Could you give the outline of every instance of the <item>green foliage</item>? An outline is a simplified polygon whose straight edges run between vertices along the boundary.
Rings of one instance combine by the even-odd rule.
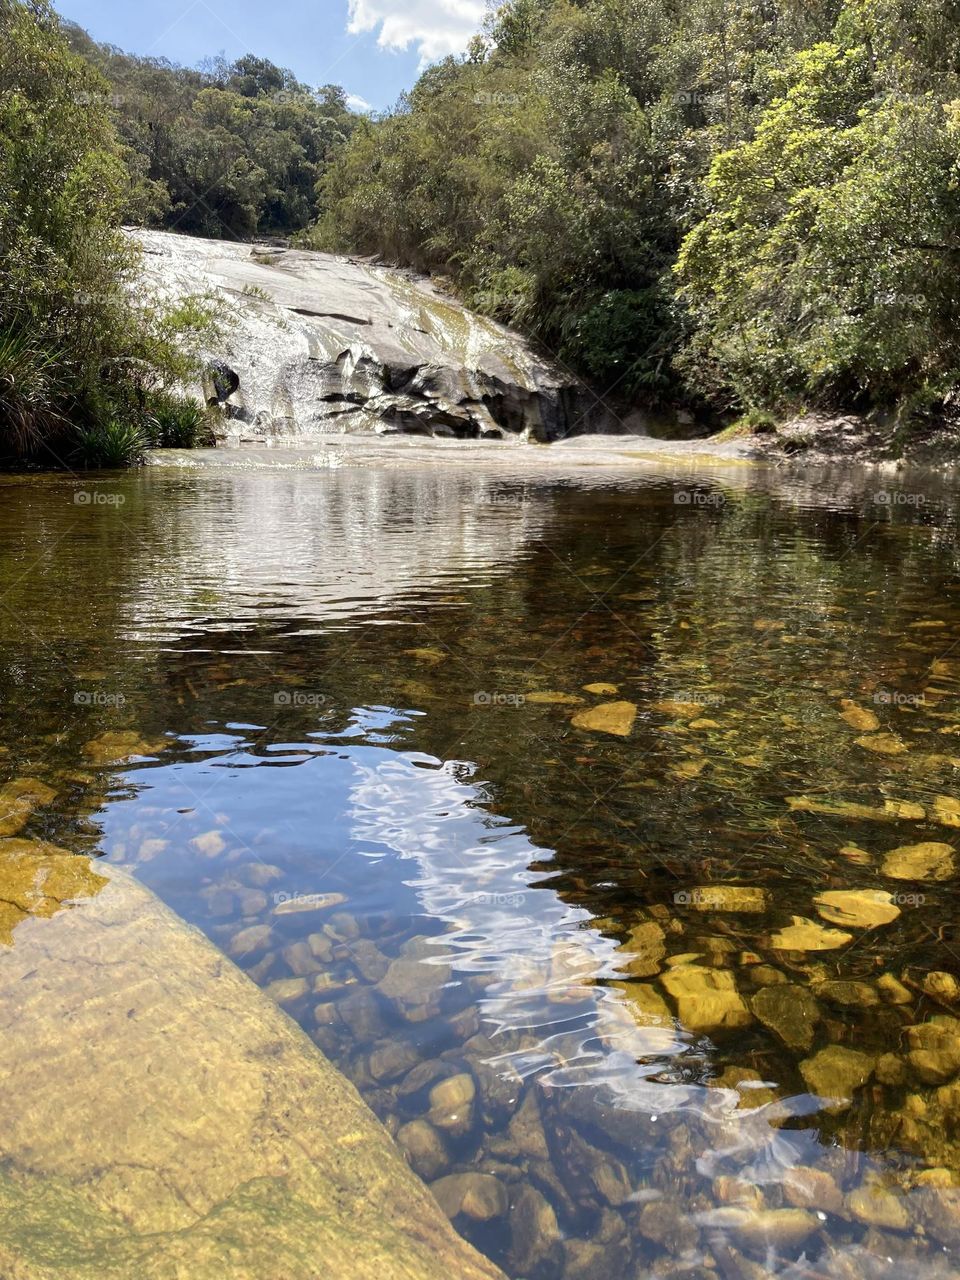
[[[6,447],[20,456],[29,453],[38,447],[45,435],[61,427],[61,418],[54,406],[58,398],[57,361],[55,355],[38,348],[28,333],[10,329],[0,333],[0,426],[6,439]]]
[[[115,132],[108,107],[108,85],[88,63],[70,51],[54,13],[43,0],[0,0],[0,460],[40,454],[48,461],[63,460],[74,444],[70,423],[84,426],[114,417],[124,420],[128,405],[136,407],[148,390],[186,379],[196,365],[198,348],[215,328],[215,315],[209,299],[187,299],[173,308],[138,302],[133,291],[140,256],[119,225],[131,191],[124,150]]]
[[[189,449],[211,445],[213,437],[207,409],[196,399],[160,391],[155,393],[149,398],[145,415],[145,435],[153,448],[166,448]]]
[[[199,70],[178,67],[162,59],[135,57],[96,43],[78,27],[67,27],[72,46],[109,81],[108,101],[133,179],[124,214],[133,222],[213,237],[248,238],[258,234],[293,234],[317,217],[316,185],[334,149],[346,142],[358,119],[349,109],[342,89],[328,84],[315,92],[269,61],[249,54],[230,64],[218,58]]]
[[[307,240],[320,248],[360,250],[452,277],[470,303],[537,336],[606,392],[730,411],[782,412],[803,403],[865,407],[898,404],[904,412],[946,400],[960,381],[960,271],[960,205],[960,30],[954,0],[670,0],[512,0],[496,12],[465,58],[432,66],[392,114],[359,126],[320,181],[320,215]]]
[[[78,429],[76,435],[75,458],[84,467],[115,469],[135,465],[142,461],[143,454],[150,443],[138,422],[109,419],[103,422]]]
[[[884,405],[916,398],[930,402],[944,398],[960,378],[960,295],[955,285],[960,225],[955,193],[960,155],[956,120],[930,92],[907,97],[893,91],[878,92],[865,48],[846,49],[824,42],[796,57],[782,94],[765,111],[753,139],[715,158],[706,185],[712,208],[683,244],[677,269],[697,323],[687,357],[715,385],[731,387],[740,403],[780,407],[790,399]]]

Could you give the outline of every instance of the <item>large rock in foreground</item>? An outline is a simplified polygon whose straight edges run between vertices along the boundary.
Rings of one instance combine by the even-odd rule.
[[[0,1273],[7,1280],[304,1280],[314,1276],[340,1280],[502,1280],[501,1273],[453,1232],[430,1193],[413,1175],[386,1133],[355,1092],[299,1029],[201,935],[187,926],[130,877],[50,847],[0,840],[0,898],[12,887],[17,912],[0,953]],[[28,885],[24,857],[33,856]]]
[[[472,438],[518,434],[550,441],[576,432],[623,429],[601,401],[561,367],[536,354],[524,338],[445,297],[424,280],[389,269],[324,254],[142,231],[136,233],[145,250],[146,288],[156,297],[215,292],[226,300],[228,312],[236,322],[226,336],[206,386],[207,397],[224,405],[226,435],[249,441],[298,441],[341,432],[407,433]]]

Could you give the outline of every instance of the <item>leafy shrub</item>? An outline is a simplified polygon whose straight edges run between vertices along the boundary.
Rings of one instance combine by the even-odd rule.
[[[146,427],[146,437],[153,448],[191,449],[210,445],[214,442],[207,410],[198,400],[161,391],[153,393],[148,402],[145,421]]]
[[[13,329],[0,332],[0,455],[22,456],[36,450],[44,438],[52,434],[63,426],[63,419],[53,406],[57,399],[57,379],[58,357],[39,348],[27,333]]]
[[[77,433],[76,455],[81,465],[96,468],[117,468],[133,466],[141,462],[149,441],[139,423],[112,419],[97,425],[80,428]]]

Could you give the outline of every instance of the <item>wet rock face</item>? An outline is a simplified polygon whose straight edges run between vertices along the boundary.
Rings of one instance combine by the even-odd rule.
[[[144,247],[144,280],[150,294],[163,297],[215,291],[223,301],[232,323],[220,350],[212,351],[202,390],[205,400],[224,409],[223,435],[232,440],[294,442],[336,433],[408,434],[477,439],[525,435],[544,442],[588,431],[621,431],[617,417],[563,368],[534,352],[525,339],[488,319],[473,314],[423,281],[386,269],[318,253],[235,244],[143,230],[135,234]]]

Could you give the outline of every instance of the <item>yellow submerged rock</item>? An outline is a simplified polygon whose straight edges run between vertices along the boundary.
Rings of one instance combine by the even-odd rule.
[[[960,799],[948,796],[938,796],[934,798],[932,818],[942,825],[953,827],[960,827]]]
[[[526,703],[542,704],[575,705],[582,705],[585,700],[577,695],[555,691],[542,691],[525,694]]]
[[[660,972],[661,964],[666,952],[665,932],[661,926],[654,921],[645,921],[633,928],[621,949],[626,955],[621,967],[624,972],[637,977],[652,976]]]
[[[170,744],[166,738],[147,739],[133,729],[128,731],[105,732],[84,745],[83,754],[91,763],[103,766],[124,764],[136,757],[147,757],[155,755]]]
[[[55,790],[39,780],[30,778],[20,778],[7,783],[0,787],[0,837],[16,835],[26,824],[32,813],[39,807],[49,804],[57,794]]]
[[[900,738],[891,733],[876,733],[858,737],[855,741],[858,746],[875,753],[889,755],[898,755],[907,751],[907,747]]]
[[[861,732],[874,732],[880,728],[880,721],[875,713],[859,706],[856,702],[845,698],[841,703],[841,718],[853,728]]]
[[[0,968],[0,1275],[21,1280],[105,1280],[261,1280],[315,1276],[338,1280],[503,1280],[502,1273],[455,1234],[437,1204],[356,1092],[294,1023],[198,932],[185,925],[131,878],[78,857],[34,854],[34,879],[25,896],[41,893],[40,919],[24,917]],[[58,893],[82,887],[88,896],[71,910],[47,910],[54,882]],[[8,850],[7,887],[22,888],[23,873]]]
[[[748,1026],[753,1020],[752,1015],[736,988],[733,971],[705,967],[694,964],[683,964],[669,969],[660,979],[663,986],[676,1002],[679,1021],[690,1030],[707,1032],[723,1028]]]
[[[848,1106],[855,1091],[867,1083],[874,1071],[875,1059],[869,1055],[840,1045],[829,1045],[810,1058],[800,1063],[800,1072],[809,1090],[823,1098],[832,1100],[828,1110]]]
[[[761,913],[768,909],[769,903],[769,895],[767,891],[758,887],[731,885],[711,885],[697,887],[687,892],[685,904],[696,910],[707,912],[716,911],[736,913]]]
[[[771,939],[771,945],[777,950],[819,951],[836,949],[852,941],[852,935],[840,930],[826,928],[814,921],[794,915],[791,925],[775,933]]]
[[[701,716],[703,711],[703,705],[698,702],[688,702],[670,699],[665,699],[652,704],[651,710],[657,713],[679,719],[692,719]]]
[[[416,647],[403,650],[404,654],[429,665],[435,665],[445,660],[448,655],[442,651],[427,647]]]
[[[855,802],[835,801],[825,801],[807,795],[785,797],[785,801],[792,812],[807,812],[831,817],[873,821],[915,820],[922,821],[926,815],[924,808],[912,802],[893,800],[886,800],[882,807],[871,806]]]
[[[819,916],[832,923],[850,927],[873,928],[890,923],[901,915],[900,909],[893,901],[892,895],[882,890],[861,889],[857,890],[833,890],[817,895],[814,900]]]
[[[901,846],[887,853],[881,868],[882,874],[894,879],[924,881],[945,881],[954,874],[954,850],[951,845],[940,842],[921,842],[916,844]]]
[[[583,685],[582,688],[587,692],[594,695],[616,695],[619,691],[619,687],[614,684],[602,682],[596,682]]]
[[[623,737],[628,736],[632,729],[637,713],[636,705],[626,701],[603,703],[573,715],[572,724],[577,728],[589,731],[601,732]]]

